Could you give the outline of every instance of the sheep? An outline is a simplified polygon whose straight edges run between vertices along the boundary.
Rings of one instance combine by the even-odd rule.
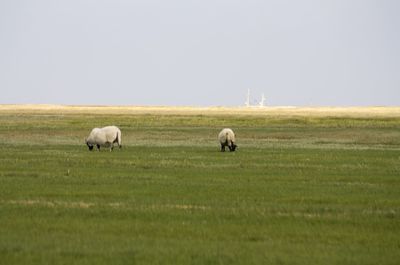
[[[237,145],[235,143],[235,136],[234,132],[230,129],[229,128],[225,128],[219,133],[218,138],[221,145],[221,152],[225,152],[225,148],[227,145],[229,149],[232,153],[237,147]]]
[[[94,146],[96,145],[99,151],[101,146],[105,146],[110,148],[110,151],[112,151],[114,146],[114,143],[117,143],[120,149],[122,147],[121,138],[121,132],[119,128],[115,126],[105,126],[107,127],[99,128],[94,128],[91,132],[89,136],[85,140],[86,144],[88,147],[90,151],[92,151]]]

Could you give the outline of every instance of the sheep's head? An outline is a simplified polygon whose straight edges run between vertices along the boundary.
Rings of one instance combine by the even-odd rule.
[[[229,146],[229,148],[231,152],[235,151],[235,150],[237,147],[237,145],[232,142],[231,146]]]
[[[86,138],[85,140],[86,144],[91,152],[93,149],[93,145],[89,144]]]

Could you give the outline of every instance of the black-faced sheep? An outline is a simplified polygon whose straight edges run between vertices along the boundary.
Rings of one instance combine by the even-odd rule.
[[[110,148],[110,151],[112,151],[114,146],[114,143],[117,143],[120,149],[122,147],[121,138],[121,132],[119,128],[115,126],[105,126],[107,127],[99,128],[94,128],[91,132],[89,136],[85,140],[86,144],[88,147],[90,151],[92,151],[94,146],[96,145],[99,151],[101,146],[108,147]]]
[[[236,143],[235,145],[236,139],[235,141],[235,136],[234,132],[230,129],[229,128],[225,128],[219,133],[218,138],[221,145],[221,152],[225,152],[225,148],[227,145],[229,149],[232,153],[237,147]]]

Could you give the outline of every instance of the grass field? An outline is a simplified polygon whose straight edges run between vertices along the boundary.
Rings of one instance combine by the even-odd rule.
[[[305,109],[299,108],[249,109],[131,108],[32,106],[2,106],[0,113],[0,264],[352,264],[400,264],[400,108]],[[112,124],[119,126],[122,132],[123,149],[113,151],[89,152],[83,141],[92,128]],[[220,152],[216,134],[224,127],[233,128],[237,135],[238,152]]]

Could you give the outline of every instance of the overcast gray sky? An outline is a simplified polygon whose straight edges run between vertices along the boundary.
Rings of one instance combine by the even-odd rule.
[[[201,106],[236,106],[244,104],[247,88],[251,88],[252,101],[258,100],[264,92],[269,105],[318,106],[352,106],[400,105],[400,1],[394,0],[211,0],[67,0],[63,1],[47,0],[0,0],[0,103],[99,104],[104,105],[178,105]]]

